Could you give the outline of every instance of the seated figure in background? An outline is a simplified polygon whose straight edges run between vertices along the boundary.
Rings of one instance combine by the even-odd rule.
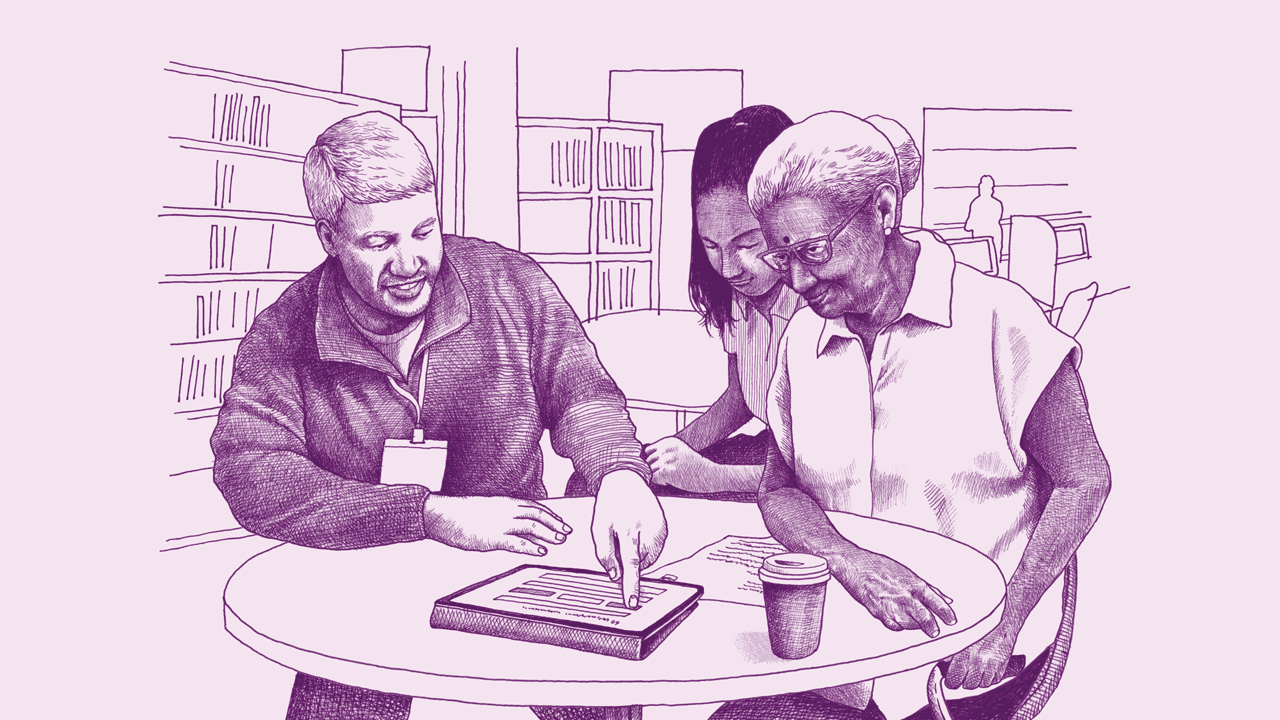
[[[990,237],[995,254],[996,267],[999,268],[1006,251],[1001,222],[1003,218],[1004,208],[1000,200],[994,196],[994,181],[991,175],[983,175],[980,180],[978,196],[971,201],[964,228],[973,237]]]
[[[947,246],[923,234],[905,238],[899,230],[903,196],[916,163],[872,124],[844,113],[828,112],[791,126],[761,155],[747,189],[769,249],[762,256],[807,303],[792,319],[781,342],[767,410],[772,435],[758,500],[769,532],[790,550],[823,556],[839,583],[890,631],[921,630],[933,638],[956,619],[945,593],[891,558],[869,552],[836,531],[823,511],[843,511],[915,526],[959,540],[991,557],[1007,578],[1006,602],[997,628],[951,659],[946,681],[951,688],[981,689],[1001,681],[1028,614],[1064,568],[1098,517],[1110,488],[1109,469],[1093,431],[1077,367],[1080,350],[1073,340],[1051,327],[1033,300],[1018,286],[958,264]],[[829,717],[884,717],[871,698],[870,682],[808,693],[727,703],[713,718]]]

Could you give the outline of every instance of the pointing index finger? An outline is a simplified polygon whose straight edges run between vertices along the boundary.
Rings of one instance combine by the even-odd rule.
[[[624,604],[633,610],[639,608],[640,563],[638,543],[636,538],[616,536],[616,545],[618,552],[618,563],[621,569],[620,587]]]

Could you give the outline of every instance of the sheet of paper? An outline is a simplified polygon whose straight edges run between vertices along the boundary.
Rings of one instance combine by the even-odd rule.
[[[787,552],[785,548],[770,537],[747,537],[731,535],[701,549],[689,557],[663,565],[645,574],[657,577],[672,576],[677,580],[700,585],[706,589],[703,598],[764,607],[763,590],[758,574],[763,559],[772,555]]]

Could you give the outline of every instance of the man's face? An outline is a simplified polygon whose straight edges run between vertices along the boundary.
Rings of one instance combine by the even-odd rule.
[[[810,307],[822,318],[835,318],[850,313],[869,312],[868,302],[874,300],[871,290],[878,276],[885,246],[883,230],[879,229],[869,208],[864,206],[834,239],[830,261],[815,265],[805,264],[793,255],[788,272],[782,274],[783,280],[798,293],[804,296]],[[778,202],[766,209],[761,218],[761,227],[770,248],[784,247],[827,235],[845,219],[827,204],[804,197],[796,197]]]
[[[408,318],[424,313],[430,298],[431,288],[442,261],[442,241],[437,217],[434,193],[422,193],[398,200],[369,204],[345,203],[332,225],[319,231],[326,253],[338,259],[348,283],[360,299],[373,310],[389,316]]]

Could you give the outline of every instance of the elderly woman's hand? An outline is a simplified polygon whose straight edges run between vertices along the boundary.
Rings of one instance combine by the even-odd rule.
[[[956,617],[950,606],[951,600],[904,566],[888,557],[867,551],[850,544],[847,548],[828,557],[831,572],[853,597],[888,628],[895,631],[917,629],[921,630],[931,637],[937,637],[940,632],[935,616],[948,625],[955,625]]]
[[[1018,630],[1009,627],[1002,621],[998,626],[976,643],[951,657],[946,678],[946,686],[952,689],[963,687],[970,690],[992,686],[1004,679],[1018,635]]]

